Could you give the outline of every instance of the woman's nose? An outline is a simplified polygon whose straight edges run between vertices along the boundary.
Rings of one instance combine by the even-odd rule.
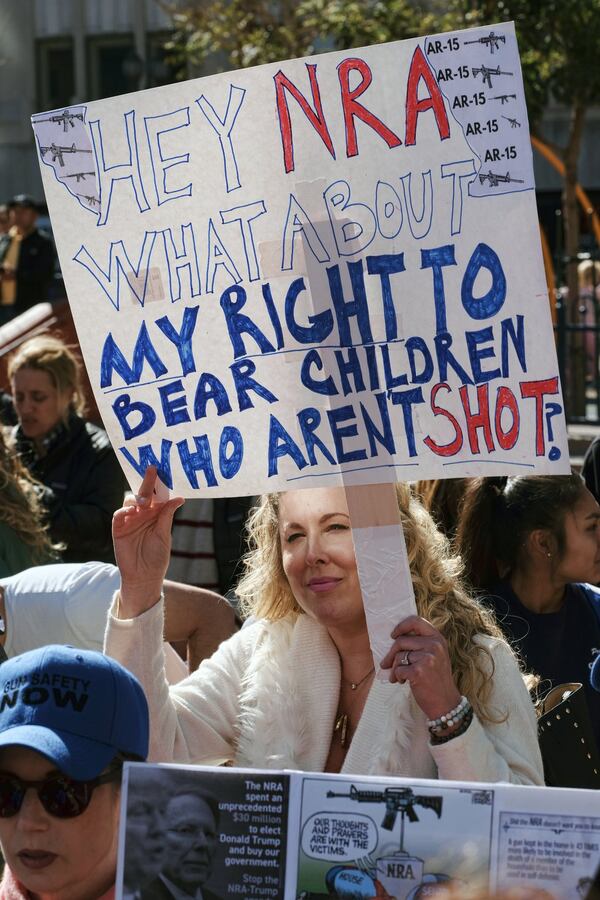
[[[306,561],[308,565],[314,565],[318,563],[327,561],[327,553],[321,536],[319,535],[308,538],[306,549]]]
[[[43,831],[47,829],[49,822],[49,815],[45,810],[36,792],[32,787],[26,790],[19,812],[17,814],[17,824],[19,829],[23,831]]]

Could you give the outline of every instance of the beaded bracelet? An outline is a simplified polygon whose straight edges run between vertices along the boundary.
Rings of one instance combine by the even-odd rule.
[[[427,725],[428,729],[432,732],[444,731],[451,728],[463,719],[470,706],[468,699],[463,695],[456,707],[449,712],[433,720],[428,720]]]
[[[463,719],[459,727],[448,735],[442,735],[431,733],[430,739],[431,745],[438,745],[443,744],[465,733],[468,729],[473,719],[474,713],[472,707],[470,707]]]
[[[472,708],[470,703],[468,703],[457,713],[452,717],[446,717],[446,722],[440,725],[429,729],[430,735],[443,736],[454,729],[462,722]]]

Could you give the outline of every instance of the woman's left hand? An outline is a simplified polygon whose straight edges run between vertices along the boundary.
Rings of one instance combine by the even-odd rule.
[[[418,705],[429,719],[434,719],[449,712],[459,703],[461,695],[455,684],[447,645],[445,638],[430,622],[414,614],[408,617],[396,626],[391,635],[394,643],[380,664],[382,668],[390,670],[389,681],[401,683],[408,682]]]

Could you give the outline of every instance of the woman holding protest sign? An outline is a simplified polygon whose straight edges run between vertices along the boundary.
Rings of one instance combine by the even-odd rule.
[[[45,512],[52,541],[64,545],[63,559],[68,562],[113,561],[110,533],[111,516],[121,503],[124,493],[124,477],[105,432],[84,419],[84,405],[79,362],[67,346],[58,338],[43,333],[22,344],[9,361],[8,372],[18,424],[13,431],[13,444],[23,463],[40,483],[40,499]]]
[[[114,515],[113,532],[122,585],[108,625],[106,649],[142,679],[150,703],[152,724],[151,757],[163,761],[218,763],[230,760],[241,766],[456,779],[540,783],[542,779],[534,711],[513,654],[492,621],[458,585],[458,563],[448,555],[446,541],[406,485],[398,485],[398,498],[419,613],[399,623],[390,636],[390,650],[382,661],[384,679],[375,676],[344,489],[316,489],[265,496],[252,516],[250,528],[254,543],[238,593],[258,620],[229,640],[189,678],[170,691],[164,678],[158,647],[162,639],[162,582],[169,557],[171,520],[180,498],[161,503],[152,498],[157,472],[149,468],[138,494]]]
[[[591,689],[590,670],[600,645],[600,590],[591,586],[600,583],[600,507],[579,476],[528,476],[505,478],[476,478],[467,487],[457,539],[469,579],[475,589],[485,594],[508,640],[513,643],[528,669],[541,676],[547,687],[564,683],[579,682],[583,684],[596,741],[600,749],[600,696]]]

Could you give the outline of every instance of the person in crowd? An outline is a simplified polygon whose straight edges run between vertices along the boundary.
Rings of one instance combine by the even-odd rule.
[[[148,747],[148,708],[140,683],[115,661],[96,652],[51,645],[8,660],[2,665],[3,701],[0,705],[0,844],[5,865],[0,891],[0,900],[51,900],[110,900],[114,896],[121,774],[125,759],[145,760]]]
[[[0,203],[0,237],[8,233],[11,226],[9,209],[7,203]]]
[[[9,361],[8,371],[18,423],[12,434],[13,445],[30,472],[44,487],[41,497],[47,516],[52,541],[65,545],[61,557],[68,562],[95,560],[114,562],[110,534],[112,513],[122,504],[125,485],[124,476],[105,432],[84,419],[84,402],[80,379],[80,364],[69,348],[59,338],[43,333],[23,343]]]
[[[16,455],[7,446],[0,428],[0,578],[15,574],[33,565],[49,562],[56,554],[43,523],[43,512],[38,496],[35,483]]]
[[[36,304],[46,300],[54,271],[55,255],[51,238],[37,228],[38,206],[32,198],[25,194],[18,194],[9,202],[9,230],[0,236],[0,324],[20,314]]]
[[[211,877],[214,855],[218,844],[219,811],[217,798],[202,790],[191,779],[188,785],[181,783],[174,788],[164,807],[162,822],[165,838],[163,863],[160,873],[140,891],[140,900],[181,900],[186,897],[196,897],[200,894],[203,900],[222,900],[219,896],[205,886]]]
[[[600,501],[600,436],[596,436],[591,442],[587,448],[584,457],[581,470],[581,474],[588,489],[599,503]]]
[[[567,476],[524,476],[474,479],[467,489],[457,536],[457,546],[463,557],[467,577],[473,588],[484,594],[507,638],[513,645],[529,670],[543,678],[542,687],[580,681],[584,686],[596,740],[600,747],[600,696],[594,693],[590,684],[590,667],[600,648],[600,591],[590,586],[600,582],[600,507],[578,474]]]
[[[465,489],[468,479],[454,479],[419,480],[413,484],[414,491],[430,514],[438,527],[451,543],[454,539],[460,515],[460,510],[464,497]]]
[[[106,563],[88,562],[83,564],[63,563],[30,568],[11,577],[0,579],[0,616],[4,624],[4,631],[0,636],[0,644],[9,658],[49,643],[67,644],[86,649],[101,650],[108,609],[120,584],[118,568]],[[165,642],[183,642],[186,650],[187,666],[166,643],[165,648],[167,675],[170,682],[178,681],[192,671],[226,639],[236,631],[235,614],[228,602],[215,593],[171,581],[165,581]]]
[[[171,556],[168,571],[170,579],[217,591],[224,596],[232,597],[239,574],[238,570],[241,557],[245,550],[244,542],[245,522],[255,497],[229,497],[224,498],[195,498],[187,501],[184,507],[176,511],[173,523]]]
[[[398,485],[397,493],[419,613],[399,622],[390,636],[390,650],[381,662],[385,680],[375,676],[344,489],[300,490],[264,497],[249,521],[254,546],[237,593],[258,620],[232,637],[190,677],[169,690],[164,677],[159,647],[163,628],[162,584],[169,557],[171,519],[182,498],[159,502],[153,496],[157,470],[149,466],[138,494],[114,515],[113,534],[122,583],[108,625],[105,650],[142,677],[151,710],[151,758],[156,761],[222,763],[232,759],[238,766],[453,779],[541,783],[542,773],[534,710],[513,653],[493,621],[463,589],[458,576],[458,561],[448,555],[447,542],[406,485]]]
[[[591,667],[590,674],[590,681],[591,685],[596,691],[600,692],[600,652],[598,652],[595,657]]]
[[[13,426],[17,424],[18,420],[15,413],[11,395],[0,388],[0,426]]]
[[[165,857],[164,822],[164,808],[167,800],[164,779],[157,777],[156,767],[140,766],[131,770],[128,783],[122,894],[124,900],[142,900],[142,888],[156,879],[162,870]]]

